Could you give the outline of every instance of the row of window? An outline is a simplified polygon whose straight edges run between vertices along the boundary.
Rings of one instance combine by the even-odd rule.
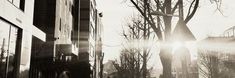
[[[24,11],[25,5],[25,0],[7,0],[15,6],[23,11]]]

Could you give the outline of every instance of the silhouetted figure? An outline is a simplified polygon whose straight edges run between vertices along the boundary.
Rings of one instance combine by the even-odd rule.
[[[59,78],[69,78],[68,72],[67,71],[63,71],[59,76]]]

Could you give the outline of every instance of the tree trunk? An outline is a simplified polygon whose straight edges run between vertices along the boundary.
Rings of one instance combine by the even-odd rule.
[[[171,47],[168,46],[161,46],[160,50],[160,54],[159,55],[162,63],[163,69],[163,78],[172,78],[171,69],[172,54],[171,53]],[[171,33],[171,21],[172,17],[168,16],[164,16],[165,32],[165,40],[163,41],[163,45],[166,43],[168,43],[170,41]],[[165,0],[165,4],[166,6],[165,11],[166,9],[166,14],[171,14],[171,0]]]
[[[172,58],[171,51],[170,47],[165,46],[161,46],[160,51],[160,55],[159,53],[162,64],[163,68],[163,76],[162,74],[163,78],[172,78],[171,70],[171,66]]]

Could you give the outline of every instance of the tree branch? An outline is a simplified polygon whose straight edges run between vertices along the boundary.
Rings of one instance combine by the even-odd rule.
[[[191,14],[188,15],[184,21],[186,24],[190,21],[195,14],[198,8],[199,4],[199,0],[194,0],[196,1],[194,7],[193,12],[192,10]],[[191,5],[190,9],[192,7]]]
[[[173,8],[171,12],[173,12],[170,14],[173,14],[177,8],[178,4],[179,6],[179,1],[177,1],[177,2]]]
[[[133,0],[130,0],[141,14],[144,18],[145,20],[146,18],[146,20],[151,26],[154,31],[157,35],[159,40],[160,40],[164,39],[162,37],[162,33],[159,26],[158,29],[155,24],[151,22],[141,9],[139,7]]]

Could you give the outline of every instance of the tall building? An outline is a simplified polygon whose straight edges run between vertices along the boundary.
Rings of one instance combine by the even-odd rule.
[[[80,11],[80,24],[79,47],[79,64],[80,74],[79,72],[80,77],[87,78],[91,78],[89,77],[95,78],[99,78],[99,73],[101,69],[102,63],[101,61],[103,56],[102,55],[102,27],[103,29],[101,21],[102,13],[98,13],[97,9],[96,8],[96,1],[94,0],[81,0]]]
[[[40,29],[46,33],[46,42],[42,42],[39,40],[35,38],[33,38],[32,49],[31,59],[30,70],[30,78],[53,78],[57,77],[65,71],[69,71],[73,69],[74,65],[78,60],[78,52],[79,34],[78,36],[79,30],[79,0],[35,0],[34,5],[35,3],[33,24]],[[72,75],[74,75],[73,72]]]
[[[101,74],[103,65],[102,64],[103,57],[102,48],[102,25],[101,21],[102,13],[98,13],[95,0],[1,0],[0,3],[0,69],[0,78],[56,78],[65,73],[69,73],[70,78],[75,78],[79,77],[84,78],[99,78]]]
[[[45,33],[40,29],[36,27],[38,26],[33,25],[34,1],[35,0],[0,0],[0,49],[0,78],[27,78],[29,72],[30,66],[31,46],[34,40],[31,39],[36,39],[42,42],[46,41],[46,37]]]

